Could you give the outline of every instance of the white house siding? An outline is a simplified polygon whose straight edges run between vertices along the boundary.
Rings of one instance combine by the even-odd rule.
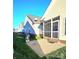
[[[59,29],[59,39],[64,40],[65,40],[65,24],[66,12],[66,0],[52,0],[50,4],[43,17],[42,18],[42,19],[47,20],[51,19],[55,17],[60,16],[60,20],[59,25],[60,26]]]
[[[42,33],[43,27],[42,29],[43,25],[39,24],[33,24],[32,27],[33,25],[33,29],[34,29],[36,34],[39,35],[44,34]]]
[[[34,29],[36,34],[39,35],[40,33],[38,28],[40,24],[33,24],[33,29]]]

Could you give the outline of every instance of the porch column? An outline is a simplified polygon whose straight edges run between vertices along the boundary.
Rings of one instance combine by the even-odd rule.
[[[44,20],[43,22],[43,39],[44,37]]]
[[[53,37],[53,24],[52,23],[53,23],[51,18],[51,39],[52,37],[53,39],[52,35]]]

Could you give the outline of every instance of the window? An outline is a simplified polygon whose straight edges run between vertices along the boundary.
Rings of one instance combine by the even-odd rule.
[[[52,21],[53,22],[52,25],[53,25],[52,28],[52,37],[54,38],[58,38],[59,36],[59,24],[60,16],[58,16],[52,19]]]
[[[58,32],[54,32],[52,33],[54,38],[58,38]]]
[[[53,31],[58,31],[58,22],[54,22],[53,25]]]
[[[44,30],[45,36],[50,37],[51,37],[51,20],[49,20],[45,22],[44,25]]]
[[[45,31],[51,31],[51,21],[49,21],[45,22],[45,26],[44,24],[45,27]]]
[[[51,31],[46,31],[45,34],[45,36],[50,37],[51,37]]]
[[[53,21],[60,20],[60,16],[56,16],[58,17],[53,18]]]

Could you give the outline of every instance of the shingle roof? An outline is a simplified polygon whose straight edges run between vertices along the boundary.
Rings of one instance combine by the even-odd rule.
[[[27,17],[34,23],[32,24],[39,23],[42,21],[41,18],[42,17],[36,16],[28,15]]]

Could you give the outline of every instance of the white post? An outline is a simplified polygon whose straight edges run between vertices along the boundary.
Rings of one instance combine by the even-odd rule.
[[[51,18],[51,39],[53,35],[53,23]]]
[[[44,37],[44,19],[43,21],[43,39]]]

